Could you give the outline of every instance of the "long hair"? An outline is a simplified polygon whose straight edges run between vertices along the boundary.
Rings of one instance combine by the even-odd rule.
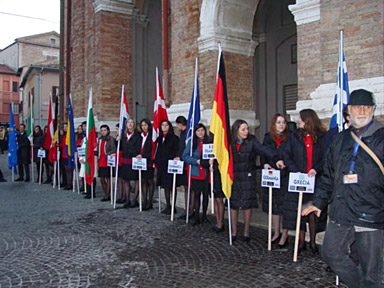
[[[43,130],[42,132],[41,126],[37,125],[34,127],[33,133],[33,136],[36,137],[42,135],[43,135]],[[38,128],[38,132],[36,132],[34,131],[37,127]]]
[[[164,122],[167,122],[169,126],[169,129],[168,134],[174,134],[174,129],[171,122],[168,120],[162,120],[159,127],[159,138],[161,139],[163,136],[163,132],[161,128],[161,127]]]
[[[300,136],[303,140],[304,138],[304,134],[310,134],[312,139],[313,143],[316,143],[318,139],[318,131],[325,133],[326,131],[322,123],[317,114],[314,110],[310,109],[304,109],[300,111],[300,117],[304,123],[304,129],[299,129]]]
[[[270,130],[270,134],[272,138],[272,139],[276,139],[278,137],[277,135],[278,133],[276,127],[276,123],[278,118],[281,117],[285,120],[286,124],[285,130],[282,133],[282,141],[286,141],[288,139],[289,131],[287,121],[284,115],[280,113],[278,113],[274,115],[271,122]]]
[[[198,123],[195,127],[193,133],[194,137],[193,138],[193,150],[195,150],[198,146],[199,140],[197,136],[196,135],[196,131],[201,128],[203,128],[205,132],[204,139],[203,138],[203,143],[207,143],[208,141],[207,129],[206,128],[204,124],[200,123]]]
[[[143,132],[141,126],[142,123],[146,123],[148,126],[148,133],[151,133],[152,131],[152,126],[151,121],[147,118],[142,119],[140,122],[139,129],[142,133]]]
[[[128,127],[128,121],[132,120],[134,125],[133,128],[133,134],[136,134],[137,132],[136,121],[132,118],[128,118],[127,120],[126,118],[124,133],[127,134],[129,130]]]
[[[247,124],[247,126],[249,126],[247,122],[246,121],[241,119],[237,119],[233,124],[231,130],[232,145],[236,145],[238,137],[238,133],[239,129],[242,124]],[[247,143],[250,135],[250,133],[248,133],[248,135],[244,142]]]

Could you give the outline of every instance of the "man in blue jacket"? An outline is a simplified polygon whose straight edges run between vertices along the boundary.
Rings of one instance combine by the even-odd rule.
[[[351,92],[350,99],[347,107],[351,118],[351,127],[337,135],[330,146],[324,165],[324,171],[311,206],[304,209],[302,215],[307,215],[315,211],[318,217],[328,204],[330,204],[329,221],[324,240],[322,251],[323,259],[348,287],[384,287],[383,262],[384,252],[384,170],[383,166],[384,158],[384,126],[373,118],[375,107],[374,95],[366,90],[361,89]],[[355,265],[350,256],[350,247],[353,242],[357,250],[359,263]]]

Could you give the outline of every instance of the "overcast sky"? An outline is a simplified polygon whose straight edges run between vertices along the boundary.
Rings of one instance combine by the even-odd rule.
[[[0,0],[0,49],[2,49],[13,43],[16,38],[52,31],[60,32],[60,0]]]

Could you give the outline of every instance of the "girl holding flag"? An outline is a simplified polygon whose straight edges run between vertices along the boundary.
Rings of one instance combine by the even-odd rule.
[[[201,158],[203,150],[203,144],[208,143],[208,139],[206,127],[200,123],[195,126],[194,131],[194,136],[192,142],[189,140],[184,151],[182,158],[187,164],[190,164],[191,174],[192,191],[194,192],[195,198],[195,203],[194,221],[190,222],[194,226],[200,224],[200,214],[199,216],[200,209],[201,195],[203,195],[203,214],[201,220],[202,223],[207,223],[208,221],[206,216],[207,212],[209,196],[208,197],[209,187],[209,182],[208,184],[209,174],[208,170],[202,166],[202,160]],[[190,154],[192,144],[192,156]]]

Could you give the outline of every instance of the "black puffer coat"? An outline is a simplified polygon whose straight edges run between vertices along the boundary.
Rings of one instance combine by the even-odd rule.
[[[384,176],[377,165],[368,153],[365,152],[363,148],[359,147],[355,163],[355,173],[358,174],[358,184],[343,184],[343,176],[349,172],[353,155],[353,148],[355,142],[350,134],[352,129],[350,128],[337,135],[331,145],[324,166],[324,172],[314,196],[313,205],[323,210],[330,202],[330,219],[339,224],[348,226],[353,225],[371,228],[380,229],[384,229]],[[362,141],[372,150],[384,165],[384,128],[381,123],[374,121],[371,127],[363,133]]]
[[[44,143],[44,135],[42,131],[37,132],[39,133],[33,133],[33,148],[34,158],[34,162],[38,162],[41,160],[37,157],[37,153],[39,149],[43,147]]]
[[[178,154],[179,142],[179,138],[174,134],[168,134],[163,143],[163,140],[160,136],[157,140],[157,149],[154,161],[157,166],[157,186],[160,186],[165,189],[172,189],[173,183],[173,174],[167,173],[168,165],[168,160],[174,159]]]
[[[282,152],[285,165],[287,166],[288,172],[296,172],[307,173],[307,154],[304,140],[300,136],[299,130],[297,130],[290,134],[287,142]],[[283,212],[283,225],[284,229],[292,230],[296,229],[298,198],[299,193],[286,192],[285,194]],[[325,134],[319,130],[317,133],[318,138],[316,143],[313,144],[312,157],[312,168],[316,170],[315,191],[318,183],[323,171],[323,160],[325,145]],[[318,222],[317,230],[322,232],[325,228],[327,214],[325,213]],[[306,203],[312,200],[313,194],[303,193],[303,203]],[[306,217],[303,217],[301,223],[301,230],[305,230]]]
[[[230,199],[231,207],[232,209],[241,210],[249,209],[257,207],[256,182],[256,159],[258,155],[262,155],[273,160],[275,163],[279,160],[276,152],[258,142],[254,136],[249,136],[241,145],[238,152],[236,145],[232,145],[234,172],[234,181],[232,187],[232,194]]]
[[[283,210],[284,196],[288,186],[288,173],[287,168],[280,171],[280,189],[272,189],[272,215],[283,215]],[[269,147],[278,153],[279,159],[283,159],[283,152],[282,152],[287,141],[281,142],[279,147],[277,147],[276,142],[272,138],[271,134],[269,132],[264,135],[263,145]],[[262,209],[264,212],[268,213],[269,192],[269,188],[263,188],[263,192]],[[262,167],[266,164],[269,164],[273,168],[277,170],[276,164],[277,163],[263,156],[260,159]]]

